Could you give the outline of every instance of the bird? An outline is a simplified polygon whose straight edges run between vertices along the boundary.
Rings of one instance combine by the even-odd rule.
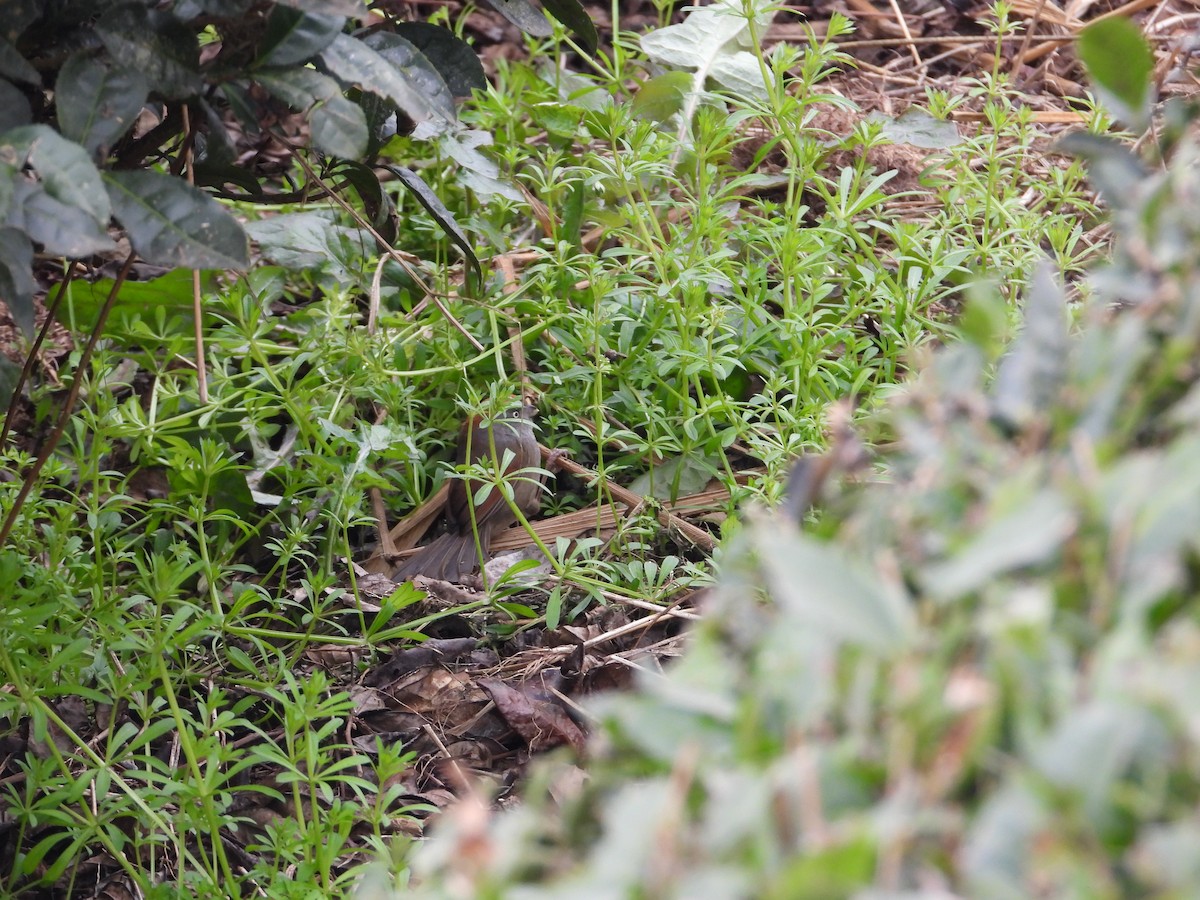
[[[518,520],[502,491],[495,486],[474,509],[474,520],[478,535],[478,553],[472,525],[473,499],[482,486],[479,480],[458,478],[451,481],[446,506],[447,531],[402,563],[393,574],[393,581],[404,582],[418,575],[444,581],[460,581],[477,569],[480,556],[487,557],[492,536]],[[484,461],[495,467],[503,466],[503,476],[510,477],[514,505],[526,515],[536,512],[541,503],[541,478],[524,471],[539,465],[540,451],[530,420],[532,407],[508,411],[489,421],[479,415],[471,415],[461,426],[457,454],[458,468]],[[512,452],[506,463],[506,451]]]

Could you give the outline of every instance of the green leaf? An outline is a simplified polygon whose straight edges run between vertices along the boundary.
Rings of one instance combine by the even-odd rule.
[[[572,32],[588,52],[595,52],[598,45],[599,39],[596,27],[582,5],[578,0],[542,0],[543,5],[547,11]]]
[[[952,600],[978,589],[1003,574],[1047,561],[1058,554],[1063,543],[1076,527],[1076,517],[1060,493],[1047,488],[1020,503],[1013,513],[993,518],[966,546],[947,561],[926,567],[922,580],[931,594],[944,600]]]
[[[365,154],[369,137],[366,119],[362,109],[344,96],[340,87],[334,79],[307,68],[292,67],[285,69],[258,72],[255,77],[268,90],[298,111],[311,110],[310,119],[313,145],[328,155],[358,159]]]
[[[868,121],[882,121],[882,135],[895,144],[907,144],[925,149],[944,149],[957,145],[963,140],[956,125],[951,121],[937,118],[916,106],[912,106],[898,117],[893,118],[877,113],[873,113],[866,117]]]
[[[246,237],[237,220],[214,199],[178,178],[151,171],[118,171],[105,174],[105,179],[115,216],[125,228],[136,251],[148,262],[171,267],[237,269],[244,269],[248,263]]]
[[[179,333],[192,333],[194,308],[192,272],[186,268],[174,269],[159,277],[144,281],[125,280],[114,304],[104,334],[111,334],[130,327],[132,318],[136,315],[146,321],[158,308],[165,311],[164,328],[171,330],[173,320],[178,326]],[[100,309],[105,304],[114,284],[114,278],[103,278],[93,282],[76,281],[72,286],[72,311],[75,325],[83,329],[90,329],[98,321]],[[212,291],[216,284],[216,277],[208,271],[201,274],[201,291]]]
[[[885,652],[900,649],[908,640],[914,628],[913,614],[907,599],[896,589],[885,588],[869,570],[865,562],[853,559],[835,545],[822,543],[773,521],[753,529],[753,540],[759,564],[770,594],[787,614],[805,628],[837,641],[846,641]]]
[[[471,46],[447,29],[429,22],[398,23],[394,32],[405,39],[423,55],[436,69],[455,98],[469,98],[474,90],[486,90],[487,80],[478,55]]]
[[[148,96],[148,85],[141,72],[133,68],[119,68],[82,53],[76,53],[62,65],[55,88],[55,103],[59,126],[63,136],[79,143],[95,157],[106,157],[111,146],[133,125]]]
[[[374,240],[369,233],[360,229],[339,225],[327,214],[320,212],[299,212],[278,215],[248,224],[246,230],[250,237],[258,243],[260,252],[270,260],[290,269],[327,271],[340,281],[346,282],[360,277],[357,272],[352,272],[346,267],[352,257],[361,255],[365,248],[374,247]]]
[[[477,279],[481,279],[481,265],[470,241],[458,224],[453,215],[435,194],[416,173],[407,168],[389,165],[385,167],[394,174],[412,193],[464,255]]]
[[[690,73],[683,71],[671,71],[652,78],[642,84],[633,100],[632,111],[635,116],[660,123],[665,122],[683,109],[687,95],[691,90],[694,78]]]
[[[412,83],[386,59],[357,39],[342,34],[337,36],[321,54],[320,58],[329,71],[343,83],[353,85],[389,99],[415,123],[414,136],[420,139],[432,137],[446,130],[450,122],[422,91],[421,87]]]
[[[170,99],[183,99],[200,93],[204,87],[199,71],[199,49],[196,34],[168,12],[131,5],[110,8],[96,24],[95,29],[113,60],[142,74],[157,95]]]
[[[263,42],[259,49],[258,64],[268,66],[286,66],[306,61],[324,49],[344,29],[346,16],[308,13],[277,4],[270,12]]]
[[[654,62],[670,68],[697,72],[699,84],[710,78],[718,84],[742,96],[765,97],[767,92],[763,69],[756,56],[746,51],[751,45],[748,35],[749,24],[739,0],[720,0],[711,6],[694,9],[682,23],[668,26],[641,36],[641,48]],[[756,19],[765,27],[769,20],[761,10],[756,10]]]
[[[1138,27],[1126,17],[1115,17],[1091,23],[1080,34],[1076,49],[1100,97],[1124,123],[1140,133],[1148,127],[1153,99],[1152,78],[1154,67],[1154,54]]]
[[[9,227],[0,227],[0,301],[6,305],[11,316],[27,337],[33,338],[35,323],[34,294],[36,287],[32,276],[33,248],[31,241],[22,231]]]
[[[515,202],[522,202],[523,196],[511,183],[503,178],[497,165],[479,149],[492,143],[491,134],[475,130],[455,130],[442,135],[438,143],[439,149],[460,166],[459,179],[462,185],[484,197],[498,195]]]
[[[24,95],[6,79],[0,78],[0,135],[9,130],[31,123],[31,110],[28,101]]]

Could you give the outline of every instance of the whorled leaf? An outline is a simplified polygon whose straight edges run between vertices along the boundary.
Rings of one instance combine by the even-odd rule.
[[[136,251],[145,261],[170,267],[244,269],[248,263],[246,236],[239,222],[214,199],[180,179],[152,171],[118,171],[105,174],[105,181],[116,217],[125,228]]]

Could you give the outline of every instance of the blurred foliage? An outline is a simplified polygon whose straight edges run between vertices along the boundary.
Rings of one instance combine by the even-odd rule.
[[[486,821],[481,809],[466,802],[418,857],[419,897],[619,898],[1200,897],[1200,754],[1195,735],[1200,716],[1200,244],[1198,146],[1174,126],[1143,162],[1110,138],[1076,138],[1065,145],[1082,153],[1113,213],[1114,259],[1069,291],[1043,268],[1024,291],[1023,327],[1007,347],[995,296],[975,295],[964,316],[963,339],[928,359],[920,376],[866,427],[885,449],[876,470],[836,485],[815,520],[802,530],[781,515],[747,513],[743,529],[726,547],[723,581],[704,601],[707,614],[682,659],[664,674],[645,674],[637,694],[611,697],[591,709],[600,719],[584,780],[556,760],[541,765],[519,807]],[[1167,123],[1196,122],[1195,109],[1165,109]],[[1149,92],[1125,85],[1124,100],[1150,103]]]

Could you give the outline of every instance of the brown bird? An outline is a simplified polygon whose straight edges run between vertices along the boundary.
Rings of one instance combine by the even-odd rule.
[[[541,482],[537,476],[520,472],[540,464],[540,451],[529,419],[530,407],[505,413],[488,423],[480,416],[473,416],[462,425],[457,454],[458,467],[480,462],[490,463],[494,467],[504,464],[503,475],[514,475],[511,481],[514,503],[525,515],[535,512],[541,504]],[[447,531],[400,565],[393,575],[395,581],[405,581],[419,575],[446,581],[460,581],[478,567],[479,556],[472,527],[471,510],[473,498],[482,485],[478,480],[457,478],[451,481],[446,506]],[[516,517],[500,490],[494,487],[473,511],[479,539],[479,550],[486,559],[492,535],[516,522]],[[511,451],[511,459],[505,464],[506,450]]]

